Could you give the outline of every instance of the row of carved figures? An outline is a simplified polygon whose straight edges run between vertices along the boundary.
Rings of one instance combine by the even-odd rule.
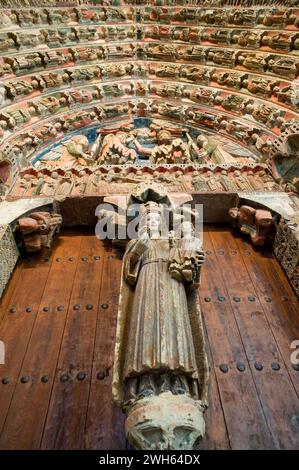
[[[52,48],[89,42],[107,42],[129,40],[159,40],[207,45],[212,44],[249,49],[258,49],[263,48],[285,53],[299,50],[299,32],[276,32],[261,30],[224,29],[196,27],[157,25],[144,26],[130,25],[124,26],[116,25],[109,26],[95,26],[73,27],[54,29],[37,29],[25,31],[4,32],[0,33],[0,52],[4,52],[31,49],[42,46]]]
[[[230,88],[257,96],[267,100],[271,99],[297,109],[298,99],[298,87],[296,83],[283,82],[277,79],[268,78],[235,71],[220,70],[203,66],[171,64],[165,64],[150,62],[141,63],[114,63],[98,66],[86,66],[72,67],[38,74],[20,79],[8,80],[0,86],[0,105],[4,106],[37,93],[49,92],[53,89],[65,88],[71,86],[81,86],[86,83],[101,82],[119,79],[124,80],[128,78],[137,78],[149,79],[153,77],[175,82],[178,96],[182,96],[181,88],[189,90],[189,88],[176,82],[182,82],[214,86],[215,84],[221,91],[221,87]],[[103,92],[112,96],[120,96],[125,93],[125,85],[101,85],[95,88],[103,88]],[[146,83],[133,84],[128,83],[128,92],[132,93],[131,88],[135,87],[135,94],[141,96],[145,94],[147,89]],[[94,49],[83,49],[79,52],[83,54],[85,58],[92,61]],[[173,94],[172,89],[173,85],[165,85],[164,97],[168,93]],[[81,103],[90,101],[87,92],[81,99]],[[81,92],[77,91],[78,97]]]
[[[21,134],[14,135],[12,140],[5,140],[1,149],[4,157],[15,157],[21,162],[22,158],[30,156],[41,145],[54,137],[73,130],[97,124],[104,121],[128,118],[129,115],[143,117],[156,117],[165,120],[173,120],[184,124],[188,118],[189,123],[195,127],[199,126],[209,128],[213,131],[218,131],[227,136],[234,138],[244,145],[250,145],[252,149],[261,153],[266,158],[271,149],[271,138],[264,133],[259,127],[239,121],[233,117],[210,111],[208,112],[193,107],[179,106],[163,101],[147,101],[143,100],[136,104],[131,102],[125,101],[121,103],[89,107],[75,112],[62,114],[43,123],[34,125],[31,129]],[[290,120],[287,125],[293,125]]]
[[[153,23],[180,23],[187,24],[253,26],[280,28],[298,24],[298,19],[296,15],[295,1],[287,8],[275,8],[272,1],[268,8],[252,8],[244,6],[223,9],[220,1],[213,0],[200,5],[202,8],[190,8],[189,5],[183,8],[154,7],[150,6],[134,8],[124,6],[120,8],[105,6],[101,8],[53,8],[15,9],[2,11],[0,17],[0,24],[5,27],[14,25],[24,27],[47,24],[54,25],[93,24],[115,22]],[[15,7],[19,6],[15,0],[6,6]],[[205,9],[210,6],[216,9]],[[38,1],[37,6],[41,6]]]
[[[257,168],[249,169],[237,169],[231,168],[219,170],[206,169],[190,171],[190,168],[170,169],[148,169],[126,168],[120,169],[112,168],[108,169],[98,168],[91,172],[90,168],[83,167],[65,169],[59,168],[51,172],[46,168],[37,170],[31,169],[22,172],[22,177],[18,179],[9,193],[8,198],[12,199],[25,197],[46,196],[50,197],[106,194],[114,191],[118,188],[116,192],[127,191],[134,185],[148,181],[154,181],[166,186],[171,191],[215,192],[280,191],[286,188],[280,187],[267,172],[266,169]]]
[[[167,82],[147,83],[143,81],[123,84],[110,84],[80,89],[71,89],[50,95],[39,97],[33,101],[29,101],[12,108],[7,108],[0,112],[0,139],[6,137],[5,130],[12,131],[28,125],[31,122],[35,122],[37,116],[44,118],[69,109],[75,109],[82,105],[99,101],[105,101],[109,103],[110,99],[116,99],[127,96],[145,96],[149,98],[156,95],[162,98],[170,98],[178,101],[178,105],[185,105],[187,110],[189,100],[196,103],[200,103],[209,108],[217,105],[217,109],[234,113],[247,118],[252,117],[256,122],[266,126],[270,129],[275,128],[278,133],[278,128],[285,129],[289,120],[298,118],[295,114],[288,113],[285,120],[286,111],[276,106],[242,96],[200,87],[185,86]]]
[[[65,0],[63,3],[64,8],[67,7],[71,8],[76,6],[81,7],[88,7],[95,8],[95,3],[99,6],[111,7],[113,8],[121,6],[135,6],[139,7],[145,5],[150,5],[155,7],[166,6],[175,7],[182,6],[186,6],[190,8],[195,8],[196,6],[205,7],[228,7],[232,6],[236,7],[240,6],[244,7],[265,7],[269,5],[273,7],[294,7],[298,5],[298,0]],[[17,8],[36,7],[40,7],[61,8],[61,0],[2,0],[2,6],[6,8],[13,6]]]
[[[1,148],[2,158],[17,159],[20,165],[24,165],[29,157],[44,143],[73,130],[112,120],[126,119],[130,116],[149,117],[154,117],[168,121],[173,120],[184,124],[188,118],[189,124],[195,127],[204,127],[219,132],[225,136],[236,139],[243,145],[250,146],[252,150],[260,153],[266,159],[271,150],[272,143],[271,138],[258,127],[238,120],[233,117],[211,111],[207,112],[194,107],[178,106],[163,100],[148,101],[142,100],[136,104],[126,101],[120,103],[90,107],[71,113],[62,114],[39,124],[35,124],[29,131],[13,136],[13,140],[5,140]],[[293,121],[289,121],[286,126],[292,126]],[[119,126],[120,122],[115,124]]]
[[[230,69],[236,67],[241,70],[262,74],[267,73],[291,80],[295,79],[298,75],[299,65],[298,59],[294,57],[270,53],[239,50],[221,47],[214,48],[195,45],[188,45],[172,44],[160,42],[144,43],[130,43],[119,44],[100,46],[95,49],[99,60],[114,60],[125,59],[123,60],[134,59],[145,60],[149,59],[170,62],[175,62],[180,61],[197,63],[205,65],[225,67]],[[37,71],[56,65],[62,66],[70,63],[77,59],[73,51],[63,49],[59,51],[50,51],[32,52],[21,55],[11,55],[3,57],[0,69],[0,76],[10,75],[11,74],[20,75]]]

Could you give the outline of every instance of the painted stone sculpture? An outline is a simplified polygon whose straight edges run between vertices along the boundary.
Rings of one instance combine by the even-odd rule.
[[[274,219],[270,211],[259,209],[255,209],[249,206],[244,205],[239,208],[235,207],[229,210],[229,214],[232,218],[233,226],[240,229],[241,232],[249,235],[253,244],[258,246],[262,246],[267,243],[272,241],[274,234],[275,228],[275,224]]]
[[[39,252],[43,246],[50,248],[52,243],[53,237],[55,233],[59,228],[62,222],[62,217],[58,214],[46,212],[33,212],[27,217],[22,218],[18,221],[17,230],[20,233],[25,251],[29,253],[35,252]]]
[[[204,260],[201,243],[193,234],[189,223],[183,224],[183,237],[176,240],[168,230],[163,230],[163,206],[155,202],[147,202],[141,206],[141,217],[138,227],[138,236],[128,243],[123,263],[122,282],[118,319],[113,388],[114,400],[127,414],[126,429],[127,438],[133,446],[140,449],[192,449],[204,435],[205,427],[203,416],[206,407],[207,363],[204,347],[204,340],[201,317],[198,305],[198,289],[201,266]]]

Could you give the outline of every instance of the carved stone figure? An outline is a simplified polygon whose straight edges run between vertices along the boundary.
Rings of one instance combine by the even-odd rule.
[[[53,237],[55,233],[59,228],[62,222],[62,218],[59,214],[46,212],[32,212],[30,216],[19,219],[17,227],[17,231],[20,233],[24,248],[28,253],[37,252],[41,250],[43,246],[50,248],[52,243]]]
[[[217,191],[221,190],[221,188],[218,181],[216,177],[211,170],[207,171],[207,184],[210,191]]]
[[[207,51],[207,60],[213,62],[214,64],[219,65],[230,68],[234,66],[235,64],[235,51],[221,50],[212,49]]]
[[[235,170],[234,173],[234,180],[238,189],[242,191],[250,191],[251,189],[249,182],[246,179],[241,173],[239,170]]]
[[[263,184],[265,189],[269,191],[281,191],[281,187],[275,181],[272,177],[272,176],[268,174],[263,174],[262,177]]]
[[[59,176],[58,172],[54,171],[50,173],[50,176],[45,176],[45,181],[41,189],[41,195],[49,197],[54,197],[59,180]]]
[[[208,187],[206,179],[205,180],[204,176],[201,176],[198,171],[194,171],[193,174],[191,182],[195,190],[199,192],[204,192],[208,191]]]
[[[281,88],[277,86],[273,89],[275,95],[276,95],[279,102],[289,104],[287,105],[292,105],[296,108],[297,103],[298,105],[299,99],[298,94],[297,87],[293,85],[292,85]]]
[[[147,47],[146,52],[148,58],[158,59],[163,60],[174,60],[176,55],[176,50],[174,46],[170,44],[154,44]]]
[[[217,98],[216,101],[217,105],[219,102],[223,108],[229,110],[238,111],[242,113],[244,109],[249,102],[249,100],[239,95],[228,95],[223,98]]]
[[[121,131],[114,134],[109,134],[104,137],[101,146],[99,153],[99,159],[100,163],[105,164],[124,164],[128,162],[134,162],[137,156],[136,151],[128,146],[134,142],[134,137],[126,132]]]
[[[72,191],[72,197],[73,195],[77,196],[81,196],[85,193],[89,179],[89,174],[87,170],[85,169],[81,169],[75,179],[75,184]]]
[[[225,191],[233,191],[233,185],[231,180],[228,174],[227,170],[222,170],[220,175],[219,180],[222,186]]]
[[[188,145],[180,139],[175,139],[168,145],[163,144],[155,147],[151,153],[151,157],[154,163],[158,164],[159,163],[177,163],[182,164],[187,163],[191,161],[189,149]]]
[[[102,174],[99,168],[90,175],[86,186],[85,193],[86,194],[95,194],[99,192],[102,186],[106,185]]]
[[[70,195],[74,187],[75,181],[74,177],[71,171],[66,171],[63,176],[62,175],[59,179],[59,183],[56,191],[55,196],[59,198],[63,198],[66,196]]]
[[[264,32],[261,39],[261,44],[275,50],[282,51],[290,51],[292,47],[292,36],[286,33],[282,33],[272,34],[269,32]]]
[[[241,65],[245,68],[249,70],[260,72],[264,72],[266,69],[266,62],[265,57],[264,55],[259,53],[256,54],[250,53],[241,52],[236,55],[237,60],[237,64]]]
[[[200,269],[204,259],[201,244],[193,235],[187,226],[183,228],[183,238],[175,239],[163,225],[163,206],[152,201],[141,205],[142,216],[138,227],[138,237],[128,243],[123,263],[123,274],[117,331],[113,385],[113,395],[116,403],[124,409],[127,415],[126,428],[127,437],[134,446],[141,449],[191,449],[204,433],[203,411],[205,407],[206,361],[203,349],[203,340],[201,318],[197,310],[197,321],[194,315],[196,292],[199,281]],[[194,338],[195,330],[198,335],[195,346]],[[168,268],[177,266],[178,270]],[[203,355],[200,359],[199,350]],[[147,188],[146,194],[151,194]]]
[[[294,79],[297,77],[299,69],[299,65],[297,61],[293,59],[288,57],[278,56],[274,56],[268,60],[268,67],[270,72],[280,76],[283,77],[290,79]]]
[[[220,85],[226,86],[233,88],[237,88],[237,89],[241,88],[242,84],[242,79],[243,75],[238,72],[223,72],[217,71],[215,70],[211,76],[212,80],[214,80]]]
[[[196,83],[200,83],[207,84],[209,80],[209,72],[207,68],[206,67],[196,66],[191,66],[185,65],[187,66],[182,66],[180,71],[180,75],[190,81]]]
[[[251,170],[247,172],[247,179],[249,182],[252,188],[257,191],[262,191],[264,188],[263,182],[261,180],[258,175],[259,174],[253,174],[255,173]]]
[[[248,31],[234,31],[232,34],[232,43],[239,45],[239,46],[244,48],[249,47],[247,48],[259,49],[260,45],[261,38],[261,34],[260,32]]]
[[[252,77],[248,78],[243,81],[243,85],[247,87],[248,91],[252,92],[251,93],[263,96],[270,96],[272,93],[274,88],[278,82],[270,79],[267,79],[260,77],[257,78],[252,76]]]
[[[249,206],[244,205],[239,208],[235,207],[229,210],[229,215],[231,216],[232,220],[234,226],[240,229],[241,232],[249,235],[254,245],[263,246],[263,245],[272,241],[275,230],[275,226],[274,219],[270,211],[259,209],[255,209]]]

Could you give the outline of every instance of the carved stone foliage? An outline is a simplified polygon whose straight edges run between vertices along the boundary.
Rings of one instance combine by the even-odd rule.
[[[203,413],[207,405],[207,386],[208,372],[201,316],[198,305],[198,288],[200,281],[200,272],[204,259],[201,240],[195,235],[192,222],[181,215],[181,236],[177,236],[165,226],[164,212],[170,210],[170,200],[151,188],[144,188],[143,194],[138,196],[145,201],[140,203],[141,218],[139,222],[137,238],[128,242],[123,260],[122,281],[118,319],[113,384],[113,397],[117,404],[125,410],[127,416],[126,427],[127,437],[134,446],[140,449],[191,449],[203,437],[205,430]],[[173,229],[177,219],[173,214]],[[154,201],[164,199],[164,204]]]
[[[229,213],[232,219],[232,223],[235,227],[240,229],[241,232],[249,235],[254,245],[261,246],[272,241],[274,236],[275,230],[275,222],[270,211],[260,209],[256,209],[249,206],[244,205],[239,208],[235,207],[235,208],[230,209]]]
[[[284,269],[298,297],[299,297],[299,246],[298,213],[294,220],[287,220],[283,218],[279,222],[274,242],[274,253]]]
[[[55,233],[59,228],[62,222],[62,218],[59,214],[46,212],[32,212],[29,217],[24,217],[19,219],[16,229],[17,234],[20,235],[25,251],[29,253],[40,251],[44,245],[44,247],[50,248],[52,243],[53,237]]]
[[[19,252],[15,242],[13,234],[11,229],[9,225],[0,225],[0,298],[9,280],[11,273],[12,273],[19,256]]]

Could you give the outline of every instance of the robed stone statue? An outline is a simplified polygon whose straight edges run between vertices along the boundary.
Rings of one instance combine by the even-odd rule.
[[[143,449],[192,449],[205,432],[203,413],[207,405],[207,389],[208,369],[205,351],[202,321],[198,300],[198,288],[200,280],[200,272],[204,259],[201,242],[193,233],[193,226],[191,222],[182,221],[180,238],[164,226],[163,205],[155,202],[147,202],[141,206],[141,217],[139,222],[137,238],[128,242],[123,262],[122,281],[118,318],[113,387],[113,395],[116,402],[127,413],[126,430],[128,439],[135,447]]]

